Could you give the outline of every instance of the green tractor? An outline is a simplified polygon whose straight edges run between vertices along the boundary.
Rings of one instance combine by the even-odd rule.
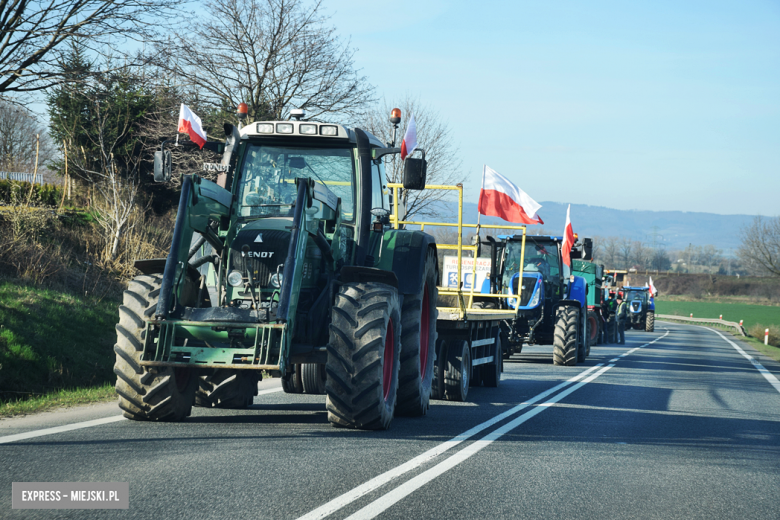
[[[168,258],[135,261],[140,274],[130,282],[120,306],[115,370],[119,407],[132,420],[180,421],[190,415],[192,407],[244,408],[252,404],[262,373],[281,378],[284,391],[325,393],[329,421],[336,426],[364,429],[386,429],[395,415],[422,416],[428,410],[435,363],[438,261],[434,238],[424,232],[390,228],[389,207],[382,157],[401,150],[358,128],[298,120],[253,122],[241,128],[225,124],[226,143],[206,143],[207,148],[222,155],[221,162],[203,166],[221,172],[216,183],[194,174],[183,176],[178,211]],[[423,157],[405,159],[404,188],[424,189],[427,163]],[[155,180],[170,180],[171,156],[164,143],[155,156]],[[390,118],[396,129],[401,116]]]

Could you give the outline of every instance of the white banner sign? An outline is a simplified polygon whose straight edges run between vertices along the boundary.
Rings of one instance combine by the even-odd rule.
[[[451,288],[457,288],[457,256],[444,256],[443,277],[444,285]],[[490,258],[477,258],[477,267],[476,271],[477,283],[474,291],[480,292],[484,282],[487,278],[490,272]],[[471,290],[473,278],[473,258],[461,258],[462,265],[461,278],[463,283],[462,290]]]

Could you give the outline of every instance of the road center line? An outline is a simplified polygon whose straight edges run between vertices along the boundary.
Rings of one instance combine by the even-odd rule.
[[[389,492],[347,518],[347,520],[368,520],[374,518],[427,483],[474,455],[493,442],[580,388],[597,378],[615,365],[611,364],[604,367],[581,382],[565,390],[487,435],[483,438],[474,442],[462,450]]]
[[[122,415],[118,415],[99,419],[71,424],[45,429],[32,431],[16,434],[0,437],[0,444],[3,444],[43,436],[69,431],[81,429],[121,421],[126,419]]]
[[[503,420],[513,415],[569,385],[583,378],[604,365],[599,364],[570,379],[486,421],[421,454],[405,463],[382,474],[358,486],[303,516],[298,520],[309,520],[322,519],[389,482],[433,459],[464,441]]]
[[[760,363],[754,358],[745,352],[742,348],[732,341],[724,336],[722,333],[714,329],[707,327],[702,327],[717,334],[734,348],[751,363],[776,390],[780,393],[780,381]]]

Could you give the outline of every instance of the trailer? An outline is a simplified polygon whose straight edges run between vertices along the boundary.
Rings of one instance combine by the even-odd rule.
[[[584,278],[588,286],[587,295],[587,336],[590,346],[598,344],[598,339],[605,327],[601,312],[601,306],[603,295],[603,266],[586,260],[572,259],[572,270],[573,274]]]

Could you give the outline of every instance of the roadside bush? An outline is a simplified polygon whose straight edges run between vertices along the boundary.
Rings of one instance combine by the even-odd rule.
[[[26,202],[28,196],[30,192],[30,183],[4,179],[0,181],[0,204],[7,205],[20,202]],[[55,207],[59,206],[62,196],[62,188],[51,184],[36,184],[31,197],[31,202],[38,206]]]
[[[780,347],[780,327],[776,325],[767,326],[760,324],[756,324],[749,328],[748,333],[751,336],[763,342],[765,334],[765,331],[768,327],[769,331],[768,343],[773,346]]]

